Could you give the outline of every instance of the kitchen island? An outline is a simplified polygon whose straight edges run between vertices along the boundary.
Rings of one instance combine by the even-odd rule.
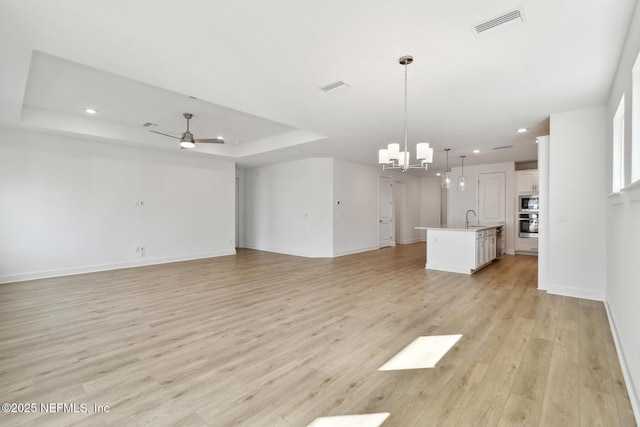
[[[460,226],[455,225],[440,227],[415,227],[415,229],[426,230],[427,236],[426,264],[425,269],[471,274],[490,264],[501,254],[497,254],[496,247],[496,229],[503,227],[502,223],[497,225],[471,226],[466,229],[464,225]]]

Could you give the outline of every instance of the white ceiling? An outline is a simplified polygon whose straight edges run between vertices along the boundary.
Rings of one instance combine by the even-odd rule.
[[[308,157],[336,157],[368,164],[377,164],[377,150],[402,139],[404,68],[397,63],[399,57],[408,53],[416,58],[408,70],[409,141],[429,141],[436,150],[432,172],[444,169],[444,148],[451,148],[451,164],[459,164],[458,155],[467,155],[465,165],[536,159],[535,136],[548,134],[551,113],[605,104],[635,1],[521,0],[460,0],[455,2],[407,0],[326,0],[319,2],[293,0],[249,1],[172,1],[0,0],[0,126],[18,127],[180,152],[175,140],[148,132],[143,123],[158,123],[157,131],[178,135],[186,128],[182,113],[192,112],[191,130],[198,139],[224,135],[226,145],[198,145],[200,154],[228,157],[245,166]],[[479,40],[472,35],[471,26],[522,5],[526,13],[526,22]],[[340,79],[352,86],[327,94],[318,87]],[[88,106],[96,108],[99,114],[89,117],[83,111]],[[531,130],[524,134],[515,134],[520,126]],[[511,145],[511,149],[495,150],[491,148]]]

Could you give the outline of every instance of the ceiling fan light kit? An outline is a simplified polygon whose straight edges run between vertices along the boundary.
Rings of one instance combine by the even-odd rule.
[[[195,139],[189,128],[190,120],[194,115],[190,113],[183,113],[183,117],[187,120],[187,127],[185,132],[183,132],[181,137],[179,138],[175,136],[160,132],[152,130],[149,131],[151,132],[166,136],[180,140],[180,149],[190,149],[195,147],[196,143],[219,143],[224,144],[224,140],[222,136],[217,136],[216,138],[202,139]]]
[[[194,116],[190,113],[184,113],[183,115],[187,121],[187,129],[182,135],[180,139],[180,147],[187,149],[195,147],[195,141],[192,134],[189,129],[189,121]]]
[[[421,169],[428,170],[428,164],[433,163],[433,148],[430,148],[429,143],[423,142],[416,145],[416,156],[419,162],[415,164],[411,164],[410,159],[410,153],[408,150],[408,136],[407,101],[407,66],[413,62],[413,57],[409,55],[405,55],[399,59],[399,63],[404,66],[405,70],[404,93],[404,116],[405,120],[404,127],[404,151],[400,151],[400,144],[396,143],[390,143],[386,149],[380,149],[378,153],[379,162],[382,166],[383,170],[392,169],[401,169],[403,173],[410,169]]]
[[[195,141],[192,134],[189,129],[190,119],[194,116],[190,113],[183,113],[183,115],[187,121],[187,129],[182,135],[180,139],[180,147],[186,149],[195,148]]]

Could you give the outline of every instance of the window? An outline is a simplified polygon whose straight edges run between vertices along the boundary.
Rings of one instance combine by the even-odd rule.
[[[613,119],[613,163],[612,190],[614,193],[620,191],[624,186],[624,133],[625,117],[624,102],[625,98],[623,94]]]
[[[632,69],[632,85],[633,89],[632,106],[632,112],[633,116],[632,125],[632,136],[631,159],[631,181],[632,183],[640,180],[640,54],[639,54]]]

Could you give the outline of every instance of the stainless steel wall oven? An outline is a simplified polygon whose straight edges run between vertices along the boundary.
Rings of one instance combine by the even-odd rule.
[[[519,226],[518,236],[521,238],[538,238],[538,232],[539,222],[538,213],[531,212],[527,213],[519,213],[518,228]]]

